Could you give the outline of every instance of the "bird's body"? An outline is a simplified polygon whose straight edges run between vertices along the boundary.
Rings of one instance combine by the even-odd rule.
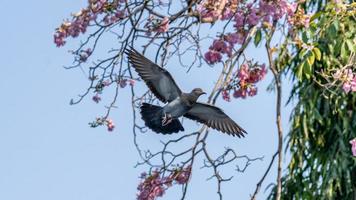
[[[171,115],[172,118],[176,119],[182,116],[188,112],[192,107],[192,106],[193,105],[189,104],[186,103],[190,103],[183,99],[185,98],[177,97],[176,99],[171,102],[170,102],[163,107],[163,111],[168,114]]]
[[[193,89],[190,93],[185,93],[181,91],[168,71],[167,71],[149,60],[133,49],[126,51],[130,62],[140,76],[145,82],[152,92],[158,99],[167,104],[164,107],[143,103],[141,107],[141,114],[146,126],[158,133],[169,134],[185,130],[178,119],[183,116],[207,125],[207,126],[238,137],[244,136],[245,131],[230,118],[219,108],[209,104],[197,102],[198,98],[203,94],[207,94],[202,89],[198,88]]]

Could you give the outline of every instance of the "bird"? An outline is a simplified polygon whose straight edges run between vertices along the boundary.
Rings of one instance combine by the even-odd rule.
[[[235,122],[219,108],[213,105],[196,101],[200,96],[206,93],[200,88],[194,88],[191,92],[187,93],[182,92],[169,72],[163,68],[151,61],[132,47],[130,47],[125,50],[129,63],[133,67],[140,77],[146,84],[150,90],[161,102],[166,103],[163,107],[146,103],[142,103],[140,112],[145,125],[156,133],[167,134],[177,133],[185,130],[179,120],[180,117],[185,117],[203,124],[211,128],[233,136],[243,137],[248,133]]]

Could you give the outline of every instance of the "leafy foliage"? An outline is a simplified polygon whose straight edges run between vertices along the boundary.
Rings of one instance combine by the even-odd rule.
[[[297,80],[290,98],[295,98],[298,102],[291,116],[292,126],[289,135],[288,145],[292,158],[282,182],[282,199],[356,199],[356,158],[351,155],[349,140],[356,137],[356,92],[348,93],[342,90],[338,80],[332,76],[338,69],[348,68],[355,74],[356,26],[355,14],[356,10],[356,4],[328,3],[325,8],[312,16],[309,29],[302,29],[295,37],[294,56],[285,49],[279,55],[277,65],[289,64],[294,76]],[[275,199],[275,188],[268,199]]]

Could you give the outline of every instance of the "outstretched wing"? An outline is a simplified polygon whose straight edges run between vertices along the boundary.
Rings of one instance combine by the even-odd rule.
[[[243,135],[248,133],[242,128],[238,125],[228,116],[219,108],[212,105],[201,103],[197,103],[193,106],[194,107],[187,112],[184,116],[190,119],[195,120],[208,126],[214,129],[221,131],[230,135],[236,136],[240,137],[240,136],[244,137],[245,136]]]
[[[182,93],[181,91],[168,71],[154,63],[132,48],[125,51],[128,56],[129,62],[131,63],[135,70],[144,81],[155,96],[164,103],[173,101],[176,98]]]

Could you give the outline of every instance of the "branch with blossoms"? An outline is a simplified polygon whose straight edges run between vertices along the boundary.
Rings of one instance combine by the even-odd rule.
[[[342,88],[342,89],[346,94],[352,92],[356,92],[356,71],[354,70],[356,66],[356,57],[355,52],[352,52],[349,58],[349,60],[347,64],[339,68],[335,69],[330,72],[326,72],[322,71],[317,73],[326,80],[326,83],[321,83],[314,79],[315,82],[320,86],[333,93],[334,93],[335,88]]]
[[[148,168],[141,176],[141,180],[138,189],[137,200],[152,200],[163,195],[166,190],[174,185],[181,185],[183,190],[181,199],[185,199],[194,168],[200,166],[211,171],[210,179],[216,180],[218,198],[223,200],[222,184],[233,180],[233,175],[225,177],[221,174],[221,169],[235,166],[237,172],[244,172],[252,162],[260,160],[264,157],[251,158],[246,155],[240,155],[232,148],[226,147],[219,156],[212,156],[207,142],[209,134],[209,129],[203,125],[200,130],[166,141],[162,141],[162,148],[155,152],[141,148],[139,141],[140,133],[148,131],[137,118],[137,112],[142,102],[158,103],[157,99],[148,91],[142,92],[138,91],[135,83],[142,80],[133,74],[125,56],[124,52],[130,45],[136,48],[143,47],[139,50],[144,54],[148,51],[155,52],[155,62],[164,67],[172,57],[178,57],[179,61],[182,66],[188,67],[188,71],[193,67],[199,67],[205,64],[215,67],[220,65],[222,69],[208,99],[208,103],[214,104],[220,95],[225,101],[230,102],[232,97],[244,99],[257,95],[258,83],[263,80],[267,72],[266,64],[257,62],[247,56],[245,50],[253,42],[257,46],[268,33],[278,27],[282,29],[299,23],[298,19],[303,15],[298,13],[296,4],[292,4],[285,0],[277,0],[273,1],[263,0],[249,2],[238,0],[223,0],[219,1],[205,0],[190,1],[184,2],[177,1],[165,3],[160,0],[131,1],[127,0],[88,0],[87,6],[62,23],[56,30],[54,36],[54,41],[57,47],[63,47],[69,38],[83,38],[77,49],[69,51],[74,55],[73,65],[66,67],[67,69],[80,68],[88,79],[88,86],[84,92],[70,102],[76,105],[88,97],[96,104],[100,105],[105,101],[104,94],[113,90],[113,96],[106,105],[104,114],[88,124],[92,127],[106,126],[109,131],[114,131],[114,120],[110,118],[110,113],[114,109],[121,90],[126,88],[130,89],[132,106],[134,144],[141,159],[136,165]],[[269,65],[276,79],[280,76],[273,65],[272,56],[272,48],[268,45]],[[210,41],[211,35],[202,29],[203,25],[213,27],[220,26],[219,30],[213,33],[214,40]],[[114,40],[116,44],[106,49],[99,44],[107,38]],[[108,57],[102,58],[96,58],[103,50]],[[204,40],[213,43],[208,47],[204,47]],[[237,165],[240,160],[245,161],[243,166]],[[202,156],[204,160],[197,160],[197,156]],[[187,61],[186,56],[192,57],[191,61]],[[281,142],[278,150],[281,154]]]

